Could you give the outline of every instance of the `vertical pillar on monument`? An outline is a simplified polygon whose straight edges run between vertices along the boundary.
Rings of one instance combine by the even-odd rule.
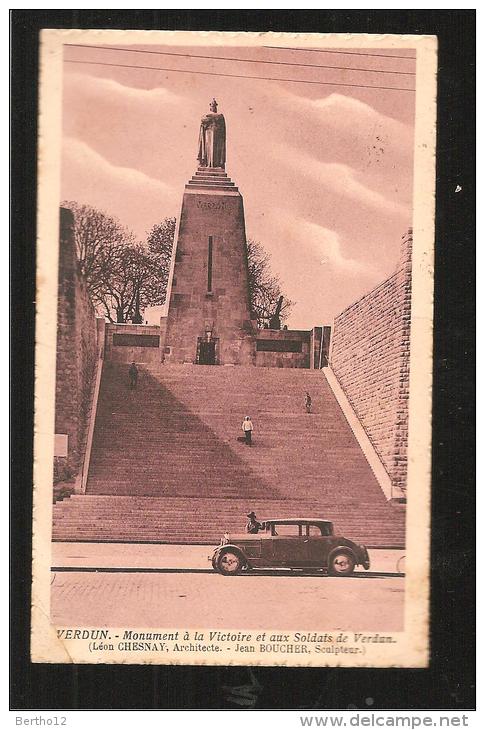
[[[213,100],[208,114],[202,117],[199,136],[198,169],[185,187],[176,240],[175,262],[169,288],[169,302],[163,358],[166,363],[179,363],[251,365],[255,363],[254,324],[251,320],[245,224],[242,194],[225,172],[226,150],[226,131],[224,115],[217,113],[217,103]]]

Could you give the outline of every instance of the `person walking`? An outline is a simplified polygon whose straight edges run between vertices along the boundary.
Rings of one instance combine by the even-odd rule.
[[[252,437],[253,425],[251,421],[250,416],[246,416],[242,424],[242,429],[245,437],[245,441],[246,445],[251,446],[252,444]]]
[[[307,391],[306,393],[305,400],[305,406],[307,413],[311,413],[312,411],[312,400],[310,395]]]
[[[129,369],[129,375],[130,389],[132,389],[136,388],[137,384],[138,376],[138,370],[134,361],[133,361]]]

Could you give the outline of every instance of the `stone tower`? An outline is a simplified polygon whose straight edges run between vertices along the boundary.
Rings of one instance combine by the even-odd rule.
[[[166,328],[163,356],[165,363],[180,363],[254,365],[255,351],[253,331],[254,327],[251,321],[244,212],[242,196],[225,171],[226,135],[224,115],[217,113],[217,104],[214,99],[210,106],[211,112],[202,118],[199,138],[198,169],[185,188],[176,239],[175,262],[169,289],[170,298],[167,318],[161,322]]]

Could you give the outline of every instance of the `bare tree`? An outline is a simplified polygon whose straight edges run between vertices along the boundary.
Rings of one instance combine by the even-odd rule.
[[[150,305],[163,303],[165,296],[166,286],[160,274],[160,268],[156,259],[150,256],[145,247],[138,242],[122,249],[111,263],[96,293],[95,301],[109,321],[123,323],[139,315],[140,311]]]
[[[137,242],[134,235],[115,218],[91,206],[67,200],[61,204],[73,211],[75,222],[74,234],[80,271],[85,277],[89,293],[97,311],[111,322],[123,323],[138,316],[147,306],[162,305],[165,301],[176,227],[176,218],[166,218],[148,231],[145,245]],[[267,325],[274,314],[282,294],[280,280],[271,271],[270,256],[259,242],[249,239],[247,243],[249,282],[252,309],[260,327]],[[283,321],[287,318],[294,303],[284,295],[279,317]]]
[[[284,296],[279,316],[283,322],[288,317],[294,304],[281,290],[281,283],[279,279],[271,270],[271,258],[260,242],[248,238],[247,245],[249,284],[251,303],[253,314],[257,320],[260,327],[267,326],[277,308],[280,297]]]
[[[85,277],[90,294],[94,293],[97,289],[104,276],[104,268],[109,265],[111,260],[116,260],[120,250],[135,242],[133,234],[121,225],[117,219],[91,206],[80,204],[74,201],[63,201],[62,206],[70,209],[73,213],[75,222],[74,233],[77,257],[80,271]]]
[[[147,245],[150,256],[155,259],[160,267],[160,276],[163,281],[165,294],[168,284],[168,280],[174,243],[176,223],[175,217],[168,217],[151,228],[147,235]],[[163,301],[158,303],[164,303],[165,297],[163,295]]]
[[[111,322],[125,323],[148,305],[162,304],[165,300],[170,257],[155,246],[150,251],[150,240],[144,245],[136,241],[134,234],[120,224],[118,220],[91,206],[69,201],[62,205],[71,209],[74,215],[75,224],[74,231],[76,248],[80,271],[85,277],[90,296],[97,311]]]

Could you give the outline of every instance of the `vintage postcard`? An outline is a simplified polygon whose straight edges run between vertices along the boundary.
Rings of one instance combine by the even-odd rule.
[[[33,585],[31,654],[34,662],[400,667],[426,667],[428,662],[433,269],[437,42],[432,36],[50,30],[41,33]]]

